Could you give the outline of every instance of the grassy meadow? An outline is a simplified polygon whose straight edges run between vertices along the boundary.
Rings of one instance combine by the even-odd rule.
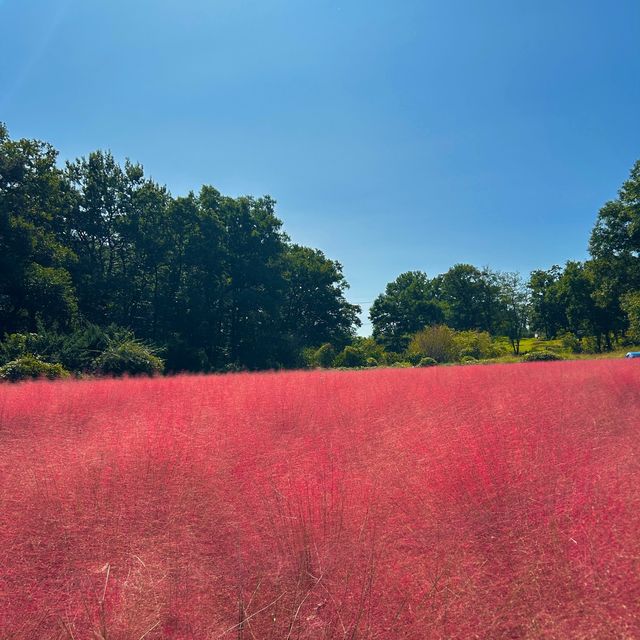
[[[35,382],[0,387],[0,637],[15,639],[238,639],[625,638],[640,636],[640,477],[638,424],[640,376],[639,362],[606,360],[508,365],[193,376],[148,379]]]

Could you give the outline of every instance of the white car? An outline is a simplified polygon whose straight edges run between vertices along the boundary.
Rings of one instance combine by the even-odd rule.
[[[632,351],[634,352],[630,352],[626,353],[625,358],[640,358],[640,351]]]

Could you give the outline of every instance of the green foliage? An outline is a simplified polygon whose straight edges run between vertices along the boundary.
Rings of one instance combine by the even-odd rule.
[[[529,293],[519,273],[503,273],[496,276],[499,284],[499,296],[500,306],[499,325],[500,329],[509,339],[514,355],[518,355],[520,351],[520,343],[526,332],[529,315]]]
[[[386,356],[384,347],[373,338],[355,337],[350,344],[361,353],[364,359],[373,358],[379,363],[384,363]]]
[[[496,273],[487,268],[480,269],[468,264],[456,264],[437,280],[438,296],[445,308],[445,321],[447,325],[456,330],[475,330],[493,332],[496,328],[499,320],[500,308],[499,300],[500,288]]]
[[[622,309],[626,315],[628,323],[628,336],[630,340],[637,343],[640,342],[640,291],[635,291],[623,295],[621,299],[621,305]]]
[[[604,333],[607,340],[609,332],[623,332],[628,326],[630,305],[635,304],[626,297],[640,290],[640,159],[632,167],[628,180],[624,182],[616,199],[607,203],[601,208],[591,235],[589,246],[591,256],[590,271],[593,289],[592,295],[598,311],[597,328],[599,333]]]
[[[438,362],[433,358],[429,357],[422,357],[419,361],[417,365],[417,366],[422,367],[426,367],[437,366]]]
[[[368,357],[365,362],[365,366],[373,368],[378,366],[378,362],[375,358],[371,357]]]
[[[602,347],[601,343],[597,340],[595,336],[587,336],[581,339],[582,351],[584,353],[593,354],[602,352]]]
[[[583,351],[583,347],[581,341],[576,335],[569,332],[567,332],[559,335],[558,337],[561,342],[563,350],[568,351],[572,353],[580,353]]]
[[[315,351],[313,361],[315,365],[325,368],[330,368],[333,364],[337,354],[332,344],[330,343],[325,343]]]
[[[4,125],[0,128],[0,328],[10,333],[49,332],[46,355],[63,350],[74,368],[86,368],[88,358],[58,339],[59,334],[76,334],[80,318],[93,325],[127,327],[140,339],[162,346],[169,370],[224,370],[229,366],[252,369],[300,365],[302,351],[329,341],[341,348],[353,338],[354,327],[359,325],[359,306],[348,303],[344,295],[348,287],[339,263],[327,258],[322,252],[290,243],[275,212],[273,198],[226,197],[210,186],[203,186],[199,193],[175,198],[164,187],[145,176],[142,166],[127,161],[120,165],[110,153],[97,151],[58,168],[53,147],[34,140],[11,140]],[[90,344],[85,352],[95,359],[96,345]]]
[[[498,344],[494,342],[488,332],[474,331],[461,331],[454,334],[454,341],[457,352],[457,359],[461,359],[465,357],[471,357],[475,359],[486,359],[501,356],[502,350]]]
[[[412,368],[413,366],[414,365],[410,362],[406,361],[395,361],[391,366],[395,368]]]
[[[527,285],[530,293],[530,328],[545,335],[547,339],[552,339],[566,327],[566,317],[564,305],[561,299],[558,284],[562,274],[561,266],[555,265],[548,270],[536,270],[531,273],[529,281]]]
[[[372,305],[369,316],[373,326],[373,337],[389,351],[400,352],[405,350],[412,334],[426,326],[442,322],[444,318],[444,310],[442,304],[437,300],[433,282],[429,280],[425,273],[418,271],[402,273],[397,279],[387,285],[384,293],[378,296]]]
[[[561,341],[553,341],[535,342],[530,349],[530,353],[540,352],[544,352],[561,353],[563,350],[563,346]]]
[[[45,362],[33,354],[26,354],[8,362],[0,367],[0,380],[4,381],[15,382],[23,380],[32,379],[45,378],[51,380],[69,377],[69,373],[60,363],[51,363]]]
[[[526,354],[522,358],[524,362],[554,361],[564,359],[561,355],[552,351],[541,350],[539,351],[533,351]]]
[[[159,370],[158,362],[141,354],[145,343],[159,344],[170,371],[274,368],[347,362],[362,367],[370,358],[382,365],[409,358],[414,364],[428,356],[442,362],[471,357],[482,359],[500,355],[497,342],[487,334],[507,336],[515,354],[531,329],[550,338],[564,334],[564,350],[605,351],[619,344],[640,339],[640,160],[633,167],[617,198],[601,207],[589,242],[590,260],[532,272],[526,289],[517,274],[499,273],[460,263],[431,280],[423,271],[405,272],[389,283],[370,309],[374,339],[355,338],[359,307],[348,302],[342,266],[318,250],[293,244],[283,231],[272,197],[226,197],[209,185],[184,197],[172,197],[166,188],[146,177],[140,164],[118,163],[110,153],[98,151],[60,167],[54,147],[36,140],[12,140],[0,124],[0,325],[9,335],[0,347],[0,363],[7,363],[30,353],[74,371],[86,370],[98,359],[115,372],[129,358],[128,369]],[[120,353],[108,341],[111,326],[125,327],[137,338]],[[318,345],[329,344],[351,350],[318,355]],[[433,328],[432,335],[415,337],[427,328]]]
[[[416,365],[423,357],[431,358],[438,362],[450,362],[459,361],[465,358],[471,358],[475,360],[494,358],[503,355],[504,351],[499,342],[493,340],[488,332],[466,330],[468,331],[456,331],[445,325],[427,327],[413,336],[407,351],[407,358]]]
[[[16,333],[5,335],[4,341],[0,343],[0,365],[2,365],[26,355],[29,353],[32,342],[36,334]]]
[[[162,373],[164,366],[163,360],[156,355],[155,350],[128,334],[123,334],[109,339],[106,348],[94,361],[94,368],[97,373],[104,375],[118,376],[125,375],[153,375]]]
[[[283,264],[287,304],[283,330],[294,335],[301,344],[319,344],[323,342],[342,344],[352,339],[355,326],[360,326],[358,315],[360,308],[347,302],[345,293],[349,286],[342,272],[342,265],[338,262],[328,259],[321,251],[293,244],[284,253]]]
[[[105,329],[89,324],[79,325],[69,332],[65,333],[52,329],[48,329],[39,323],[37,332],[6,335],[4,341],[0,345],[0,364],[5,363],[26,354],[32,354],[44,361],[60,363],[67,370],[77,372],[93,370],[93,363],[96,358],[108,345],[111,338],[127,334],[123,329],[113,326]]]
[[[56,165],[57,152],[48,144],[32,140],[10,140],[5,127],[0,127],[0,274],[0,327],[7,332],[26,332],[34,330],[37,317],[67,326],[77,313],[76,294],[68,271],[76,258],[65,239],[65,223],[69,216],[73,200],[70,194],[64,173]]]
[[[346,346],[340,354],[339,353],[335,360],[335,366],[349,368],[364,367],[366,363],[366,358],[362,352],[355,347],[351,346]]]
[[[464,356],[460,358],[460,363],[463,364],[474,364],[478,363],[478,359],[475,358],[471,356]]]
[[[408,356],[416,362],[425,357],[434,359],[438,362],[451,362],[455,360],[457,355],[457,351],[455,339],[455,331],[446,325],[436,325],[424,329],[418,332],[412,337],[407,350]]]

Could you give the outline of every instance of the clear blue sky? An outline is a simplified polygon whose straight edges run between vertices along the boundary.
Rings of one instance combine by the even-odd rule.
[[[402,271],[419,268],[433,276],[459,261],[523,272],[586,256],[587,238],[600,205],[612,198],[640,153],[640,2],[631,0],[253,0],[0,0],[0,116],[14,137],[36,137],[52,142],[66,160],[100,147],[142,163],[150,175],[179,195],[208,182],[230,195],[269,193],[279,201],[278,212],[293,240],[316,247],[343,263],[353,302],[369,302]]]

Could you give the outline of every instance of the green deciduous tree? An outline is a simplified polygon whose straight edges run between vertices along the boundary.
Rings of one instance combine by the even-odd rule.
[[[283,273],[285,282],[282,327],[286,335],[290,336],[295,345],[319,345],[325,342],[342,345],[352,338],[354,327],[361,325],[358,315],[360,308],[349,303],[344,296],[348,286],[342,271],[341,264],[326,257],[322,251],[294,244],[288,247],[283,256]]]
[[[498,274],[500,311],[500,328],[502,333],[508,337],[514,354],[519,356],[521,339],[526,335],[529,312],[529,291],[519,273],[506,273]]]
[[[446,308],[445,316],[447,324],[457,330],[477,330],[493,332],[499,320],[498,306],[500,286],[496,274],[487,268],[480,269],[468,264],[457,264],[441,276],[438,296]]]
[[[559,298],[559,292],[558,283],[562,275],[562,267],[555,265],[547,270],[536,270],[531,273],[528,285],[530,293],[530,325],[532,330],[540,332],[548,339],[553,339],[566,328],[566,316],[564,307]]]
[[[599,313],[598,324],[607,341],[611,332],[615,335],[622,333],[627,327],[627,317],[621,306],[621,299],[626,294],[640,289],[640,160],[633,166],[628,180],[624,182],[616,199],[605,204],[599,212],[589,243],[589,250],[592,257],[589,266],[594,288],[593,294]]]
[[[64,243],[64,223],[69,210],[71,193],[63,175],[56,165],[56,151],[48,144],[31,140],[11,140],[5,127],[0,124],[0,324],[4,331],[33,330],[39,318],[65,326],[70,325],[77,313],[76,292],[68,269],[75,259],[72,249]]]
[[[401,352],[407,347],[412,334],[427,326],[441,323],[445,317],[442,303],[437,300],[433,282],[423,272],[413,271],[401,274],[397,279],[387,285],[384,293],[378,296],[371,307],[369,316],[373,326],[373,336],[390,351]]]

